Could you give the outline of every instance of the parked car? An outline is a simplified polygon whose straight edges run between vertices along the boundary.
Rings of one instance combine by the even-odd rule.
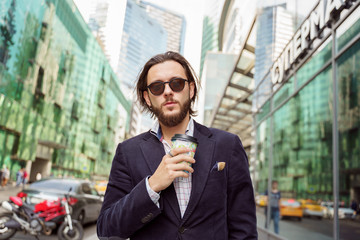
[[[99,215],[103,201],[103,197],[99,195],[95,189],[90,182],[84,180],[68,179],[64,179],[50,178],[37,181],[29,185],[29,187],[21,191],[17,196],[23,197],[28,204],[33,205],[41,202],[45,200],[56,200],[59,198],[63,198],[64,194],[71,188],[70,196],[71,214],[72,218],[76,219],[83,224],[96,221]]]
[[[292,217],[296,218],[300,221],[302,220],[303,214],[301,203],[297,201],[294,199],[281,198],[280,201],[280,216],[281,218],[288,217]]]
[[[304,199],[300,200],[303,211],[303,216],[306,217],[315,217],[321,220],[323,218],[323,214],[324,215],[322,206],[315,201],[309,199],[305,200]]]
[[[331,202],[324,202],[324,201],[320,203],[321,207],[322,207],[323,217],[324,218],[330,218],[330,213],[329,206],[333,203]]]
[[[352,210],[354,209],[344,207],[340,205],[339,204],[338,211],[338,218],[341,219],[349,219],[354,220],[356,217],[356,211]],[[327,209],[326,212],[326,217],[333,219],[334,217],[334,207],[333,209],[334,203],[332,202],[324,202],[320,204]]]

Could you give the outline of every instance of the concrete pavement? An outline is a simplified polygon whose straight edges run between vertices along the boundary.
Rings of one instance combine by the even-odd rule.
[[[310,231],[306,229],[299,224],[299,225],[293,223],[295,222],[291,221],[280,221],[279,226],[279,232],[281,237],[291,240],[302,240],[306,239],[311,240],[309,239],[326,240],[331,240],[334,239],[330,237],[323,234],[312,231]],[[263,208],[257,208],[257,225],[263,227],[265,226],[265,217]],[[271,223],[269,227],[269,231],[274,232],[273,220]],[[332,231],[332,229],[329,230]]]
[[[8,200],[10,196],[16,196],[18,192],[20,192],[22,190],[22,186],[17,187],[11,183],[4,187],[0,187],[0,202],[6,200]]]

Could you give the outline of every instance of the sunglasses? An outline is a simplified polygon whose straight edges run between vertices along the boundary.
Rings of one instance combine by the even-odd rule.
[[[147,86],[147,87],[151,92],[153,95],[158,96],[162,94],[164,92],[165,88],[165,84],[169,84],[170,88],[175,92],[179,92],[183,90],[185,86],[185,82],[189,82],[190,81],[185,79],[179,78],[175,78],[167,82],[163,82],[159,81],[154,82]]]

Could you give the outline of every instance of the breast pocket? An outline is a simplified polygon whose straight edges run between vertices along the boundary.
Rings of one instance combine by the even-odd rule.
[[[211,199],[211,201],[207,200],[205,205],[210,205],[207,207],[215,207],[221,205],[226,198],[227,187],[226,180],[226,176],[225,171],[214,171],[209,173],[207,183],[205,189],[205,194],[207,199]]]

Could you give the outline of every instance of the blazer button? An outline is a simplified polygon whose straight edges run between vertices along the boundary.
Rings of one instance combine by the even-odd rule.
[[[153,217],[153,215],[154,214],[150,213],[149,214],[141,219],[142,224],[143,223],[146,223],[150,221]]]
[[[182,235],[187,229],[184,227],[180,227],[179,230],[179,231]]]

